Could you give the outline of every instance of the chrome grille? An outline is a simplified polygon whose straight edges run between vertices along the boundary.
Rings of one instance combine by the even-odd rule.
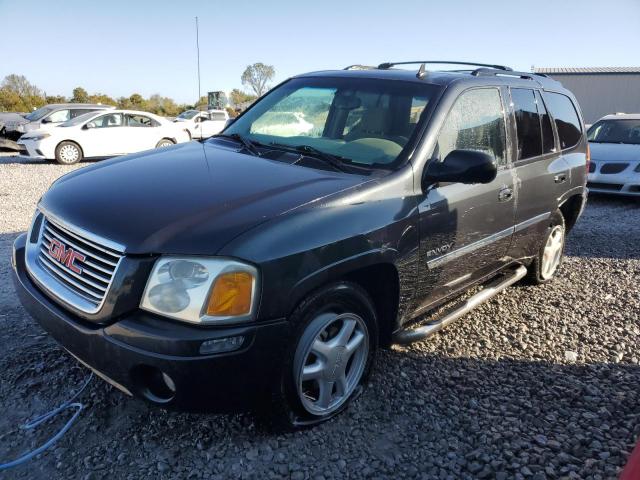
[[[41,233],[38,256],[38,261],[42,268],[66,288],[82,298],[94,307],[95,312],[99,309],[107,293],[117,266],[122,257],[122,253],[91,240],[45,217]],[[81,262],[78,258],[72,266],[78,267],[79,272],[55,258],[51,250],[51,243],[54,239],[64,245],[65,250],[71,249],[85,257]]]

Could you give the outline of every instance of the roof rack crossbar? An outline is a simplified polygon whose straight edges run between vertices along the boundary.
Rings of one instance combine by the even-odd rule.
[[[394,66],[399,65],[424,64],[463,65],[481,67],[486,67],[506,71],[513,71],[510,67],[499,65],[486,64],[474,62],[448,61],[443,60],[441,61],[417,61],[395,62],[389,62],[383,63],[378,65],[377,69],[388,69]]]
[[[472,75],[477,76],[509,76],[518,77],[524,79],[528,79],[536,81],[536,77],[539,77],[540,75],[530,72],[525,72],[509,70],[510,71],[503,71],[498,69],[488,68],[479,68],[471,72]]]

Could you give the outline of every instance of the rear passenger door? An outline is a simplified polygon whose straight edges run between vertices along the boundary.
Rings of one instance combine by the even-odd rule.
[[[421,300],[418,313],[444,297],[460,290],[470,283],[504,265],[513,232],[514,212],[514,185],[509,159],[505,113],[505,104],[501,90],[495,86],[467,90],[460,94],[448,113],[440,130],[435,148],[425,168],[435,162],[440,162],[453,150],[477,150],[487,153],[495,159],[498,170],[497,177],[487,184],[440,183],[429,188],[419,203],[420,252],[422,273],[418,295]]]
[[[122,153],[133,153],[154,148],[157,143],[161,138],[159,131],[159,123],[153,119],[147,116],[138,114],[125,114],[125,125],[121,141],[123,150]]]
[[[540,246],[541,235],[545,232],[551,213],[557,208],[559,195],[564,185],[569,179],[568,166],[559,153],[555,132],[545,104],[539,91],[526,88],[510,88],[512,128],[516,140],[513,146],[514,169],[516,177],[516,213],[514,237],[510,255],[516,259],[534,254]]]

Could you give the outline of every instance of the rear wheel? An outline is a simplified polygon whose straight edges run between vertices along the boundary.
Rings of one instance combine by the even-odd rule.
[[[288,429],[316,424],[331,418],[344,409],[352,399],[359,394],[373,361],[378,341],[378,331],[376,315],[372,300],[363,289],[353,283],[341,282],[326,287],[309,296],[296,310],[292,316],[291,321],[295,329],[294,340],[283,371],[280,390],[275,399],[275,415],[273,419],[278,427]]]
[[[173,145],[176,143],[172,141],[173,140],[167,138],[163,138],[156,144],[156,148],[161,148]]]
[[[537,255],[532,263],[529,267],[526,279],[530,284],[541,284],[552,280],[555,274],[562,263],[566,231],[564,218],[560,211],[556,211],[550,218],[549,226],[542,245]]]
[[[76,163],[82,160],[83,156],[83,152],[79,145],[74,142],[70,141],[63,141],[56,147],[55,152],[55,158],[58,163],[67,165]]]

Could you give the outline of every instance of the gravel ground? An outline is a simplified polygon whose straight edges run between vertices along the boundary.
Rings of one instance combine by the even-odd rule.
[[[558,278],[548,286],[514,287],[426,342],[381,352],[368,389],[342,416],[313,430],[274,436],[257,425],[250,415],[197,415],[166,412],[127,397],[96,378],[81,396],[87,407],[75,425],[53,449],[24,465],[0,474],[1,478],[295,478],[485,478],[508,479],[579,478],[616,478],[640,433],[640,317],[640,246],[640,202],[608,198],[591,198],[588,208],[568,241],[566,259]],[[87,374],[32,321],[18,303],[9,278],[10,245],[16,236],[26,229],[37,200],[56,177],[75,168],[48,164],[28,164],[16,159],[0,158],[0,407],[0,461],[13,458],[47,438],[69,417],[56,419],[35,432],[18,429],[25,420],[60,404],[81,384]]]

